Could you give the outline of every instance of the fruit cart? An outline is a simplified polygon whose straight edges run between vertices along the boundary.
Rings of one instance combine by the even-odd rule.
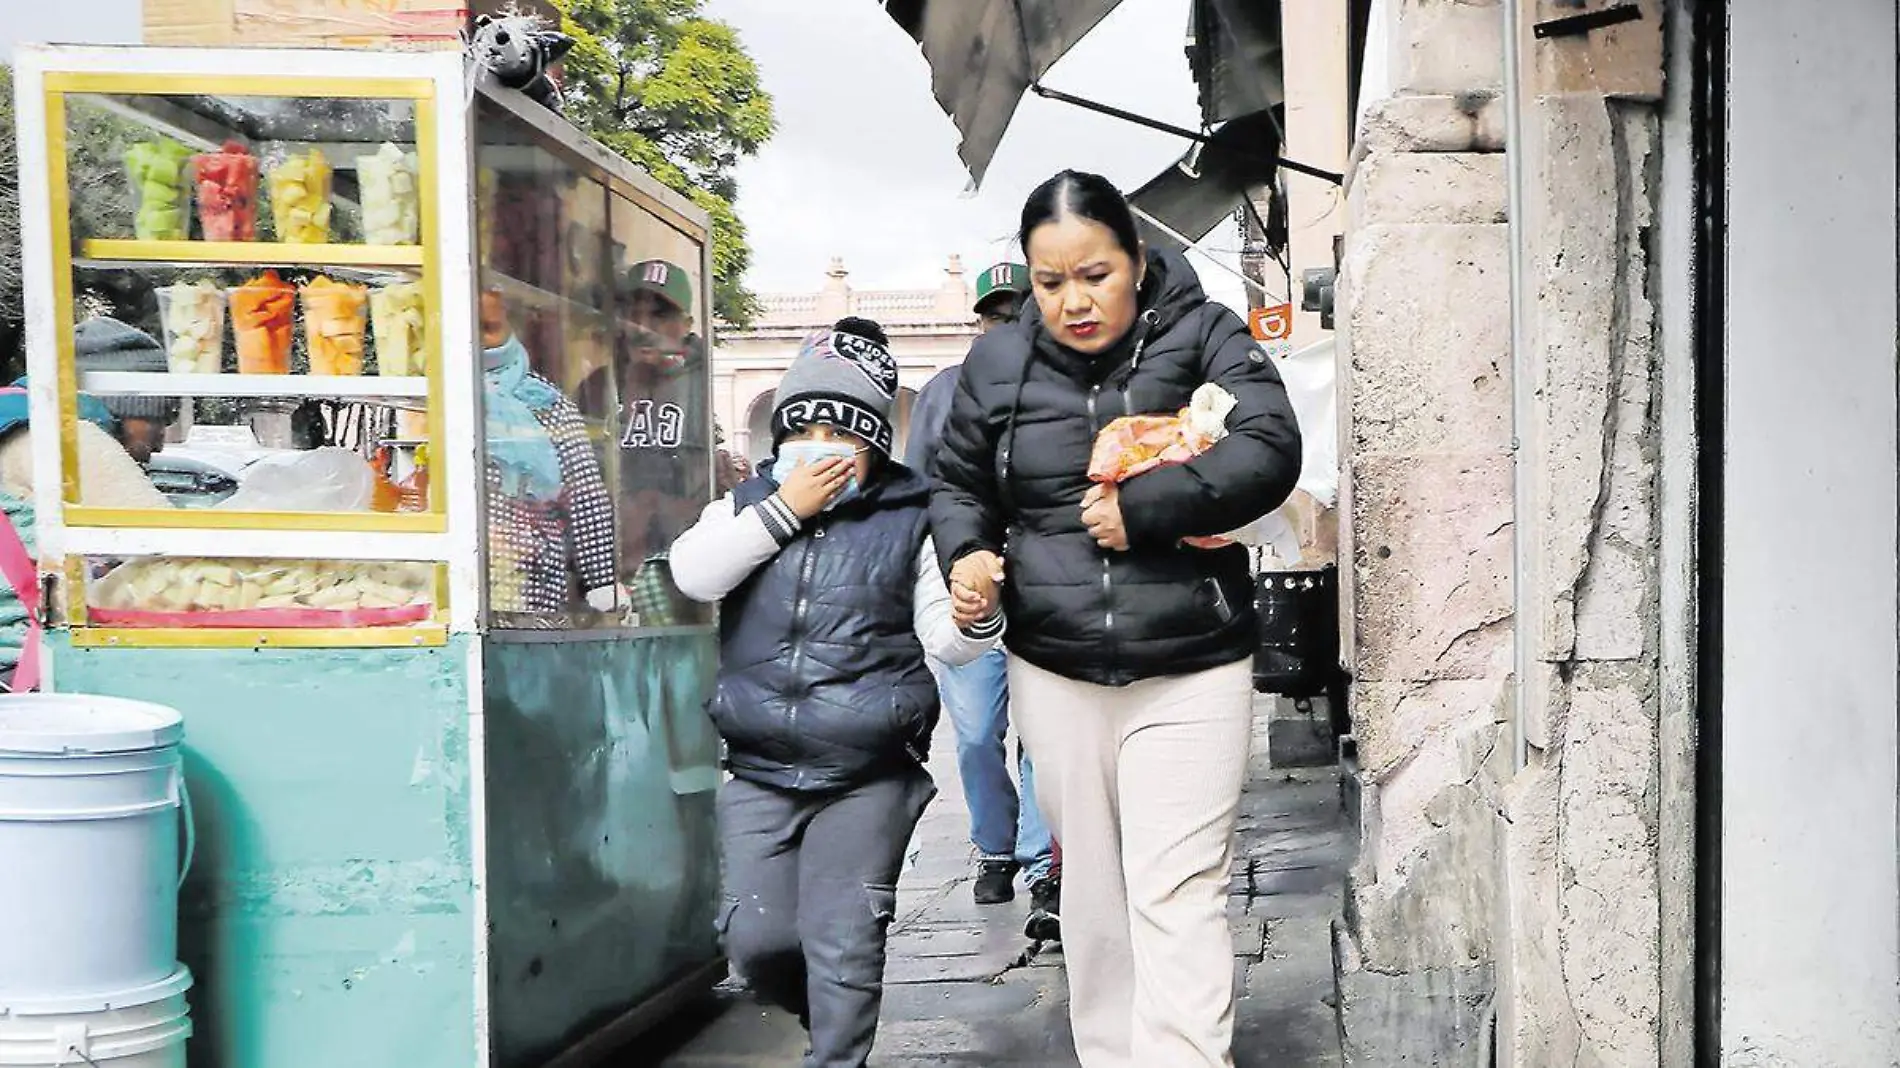
[[[712,496],[707,216],[519,93],[480,83],[453,54],[49,47],[21,49],[16,69],[35,503],[52,689],[155,700],[184,712],[198,858],[181,898],[181,952],[195,976],[193,1066],[508,1066],[582,1062],[722,971],[715,946],[717,741],[702,713],[716,654],[712,617],[671,589],[665,548]],[[149,487],[100,475],[100,441],[152,449]],[[218,495],[167,490],[161,470]]]

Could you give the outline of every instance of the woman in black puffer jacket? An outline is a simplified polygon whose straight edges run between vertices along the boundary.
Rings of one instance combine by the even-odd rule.
[[[1110,183],[1097,176],[1065,171],[1034,191],[1024,208],[1021,235],[1036,298],[1022,321],[980,338],[965,364],[934,466],[933,532],[961,619],[975,622],[1001,603],[1010,619],[1012,713],[1038,766],[1038,797],[1065,854],[1064,933],[1075,1040],[1083,1068],[1105,1065],[1231,1066],[1231,945],[1225,910],[1233,834],[1251,734],[1252,581],[1245,549],[1187,549],[1181,540],[1238,529],[1281,504],[1296,483],[1301,459],[1297,426],[1278,374],[1235,313],[1209,302],[1183,256],[1143,249],[1128,205]],[[1085,476],[1096,433],[1118,415],[1176,413],[1209,381],[1236,397],[1225,438],[1192,462],[1143,474],[1117,487],[1095,487]]]

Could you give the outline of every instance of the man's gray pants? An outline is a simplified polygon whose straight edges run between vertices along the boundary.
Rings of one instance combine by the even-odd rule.
[[[734,778],[720,787],[718,814],[724,857],[725,897],[719,916],[726,954],[760,997],[793,1013],[808,1027],[812,1046],[805,1068],[863,1068],[873,1044],[881,1004],[887,930],[895,914],[896,885],[908,842],[936,787],[922,767],[914,767],[840,791],[812,794],[781,790]]]

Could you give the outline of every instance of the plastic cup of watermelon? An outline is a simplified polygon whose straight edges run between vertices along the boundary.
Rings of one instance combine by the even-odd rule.
[[[254,241],[256,237],[258,162],[242,145],[232,142],[216,153],[205,153],[192,157],[192,174],[202,235],[206,241]]]

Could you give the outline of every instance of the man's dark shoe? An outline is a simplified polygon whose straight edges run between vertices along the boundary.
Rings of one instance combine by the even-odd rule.
[[[983,860],[979,864],[974,890],[975,902],[980,905],[992,905],[1010,902],[1015,898],[1014,880],[1019,868],[1015,861]]]
[[[1025,926],[1025,935],[1035,941],[1057,942],[1061,941],[1060,918],[1060,877],[1047,876],[1032,883],[1030,887],[1032,908]]]

